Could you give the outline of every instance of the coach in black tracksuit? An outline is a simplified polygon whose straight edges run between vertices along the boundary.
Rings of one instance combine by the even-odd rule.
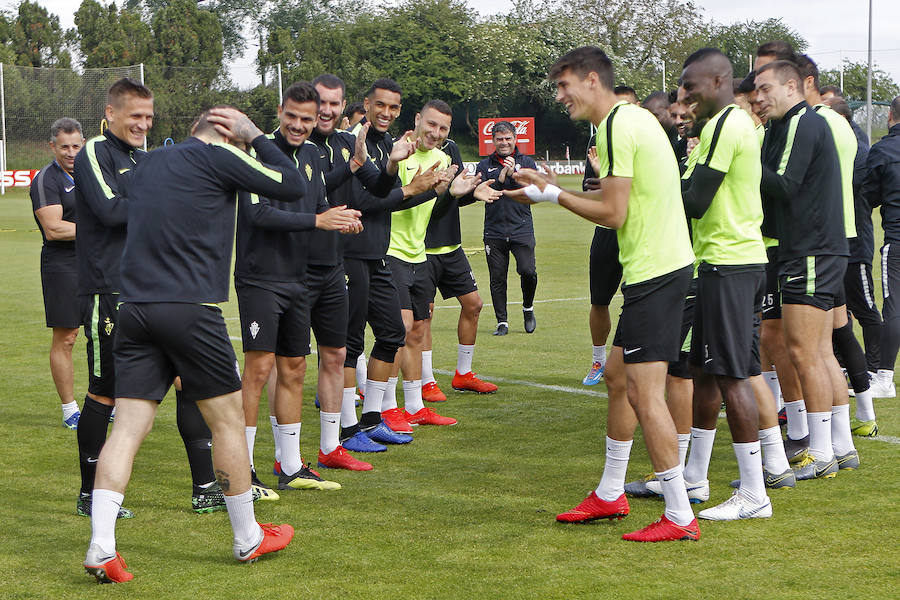
[[[538,280],[535,259],[535,238],[530,206],[515,201],[505,196],[485,206],[484,229],[483,235],[487,264],[489,271],[491,296],[498,327],[496,334],[501,334],[502,329],[508,329],[507,302],[507,276],[510,252],[514,255],[521,284],[527,331],[529,316],[533,321],[533,303]],[[495,152],[478,163],[475,174],[481,174],[482,182],[491,179],[496,180],[492,187],[498,190],[516,189],[520,187],[510,175],[502,183],[498,178],[503,169],[502,160],[506,157],[501,157]],[[516,147],[511,155],[515,162],[515,171],[524,168],[537,169],[534,159],[521,154]]]
[[[881,249],[883,294],[884,302],[882,311],[884,320],[881,339],[881,355],[879,371],[893,371],[900,342],[900,304],[897,299],[900,288],[900,216],[900,95],[892,101],[888,123],[890,128],[888,134],[870,148],[867,160],[867,172],[863,184],[862,193],[872,208],[880,206],[885,243]]]

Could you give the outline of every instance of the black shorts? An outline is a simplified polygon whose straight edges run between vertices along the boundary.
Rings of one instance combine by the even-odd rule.
[[[783,304],[800,304],[809,305],[827,311],[835,307],[835,298],[839,296],[843,288],[843,282],[847,264],[846,256],[823,255],[797,258],[782,262],[779,271],[779,281]]]
[[[692,379],[692,375],[689,363],[690,347],[692,339],[693,330],[694,310],[696,303],[697,283],[697,279],[693,278],[686,296],[682,315],[681,330],[681,344],[678,361],[669,363],[668,374],[674,377],[685,379]]]
[[[619,261],[617,234],[615,230],[596,226],[590,249],[589,272],[590,298],[591,305],[602,306],[608,306],[616,292],[622,279],[622,267]]]
[[[89,373],[89,394],[114,398],[116,390],[116,375],[114,353],[114,343],[117,333],[118,309],[118,294],[98,294],[89,296],[79,296],[81,319],[86,339],[87,361]]]
[[[176,374],[181,376],[184,400],[195,401],[221,396],[241,389],[240,371],[221,310],[216,306],[182,303],[126,303],[120,306],[119,332],[116,337],[115,350],[117,374],[116,397],[162,401]]]
[[[333,266],[319,266],[309,265],[307,271],[307,285],[309,296],[310,323],[318,345],[335,348],[343,348],[346,344],[348,317],[347,277],[343,265]]]
[[[684,302],[692,276],[693,266],[689,265],[670,273],[636,284],[622,286],[623,305],[614,337],[614,345],[623,348],[625,364],[661,361],[672,362],[677,360],[679,354],[681,326]]]
[[[463,249],[460,247],[453,251],[443,254],[427,254],[427,271],[428,277],[424,282],[423,294],[429,303],[433,302],[436,294],[436,290],[440,290],[443,299],[456,298],[478,290],[473,271]]]
[[[390,268],[393,280],[398,292],[401,309],[412,311],[414,320],[424,320],[430,317],[428,310],[428,306],[431,301],[427,296],[428,281],[430,277],[427,262],[419,263],[410,263],[389,255],[386,262]]]
[[[344,262],[349,303],[349,313],[347,333],[345,367],[355,368],[357,360],[364,350],[366,323],[370,325],[375,338],[370,356],[384,362],[393,363],[398,348],[404,345],[405,332],[397,290],[392,278],[391,271],[384,259],[373,260],[345,257]]]
[[[80,304],[77,297],[77,271],[53,271],[45,269],[42,263],[41,272],[42,291],[45,312],[46,326],[53,328],[67,328],[74,329],[79,327],[82,323],[82,317],[80,309]]]
[[[705,373],[743,379],[759,372],[759,359],[757,350],[754,369],[754,339],[758,345],[758,336],[754,333],[757,328],[757,314],[760,310],[765,286],[764,265],[728,266],[715,266],[704,263],[699,267],[698,292],[690,360],[693,366],[701,368]]]
[[[762,320],[774,320],[782,318],[781,299],[781,295],[779,287],[779,270],[780,266],[777,259],[778,246],[771,246],[766,249],[768,261],[765,270],[765,287],[762,308]]]
[[[235,279],[235,286],[240,317],[243,349],[245,353],[250,351],[271,352],[279,356],[292,357],[305,356],[310,353],[310,326],[307,288],[304,284],[297,282],[280,282],[240,279]]]

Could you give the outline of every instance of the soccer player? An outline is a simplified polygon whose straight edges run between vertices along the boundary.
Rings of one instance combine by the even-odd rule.
[[[430,194],[428,201],[392,214],[390,240],[387,253],[389,265],[400,296],[403,321],[407,331],[405,345],[398,353],[398,362],[394,365],[392,376],[402,369],[405,406],[404,415],[411,425],[456,425],[456,419],[441,416],[423,404],[422,391],[422,351],[430,304],[434,297],[431,270],[426,257],[426,231],[433,211],[437,205],[447,204],[450,197],[468,194],[475,188],[471,183],[478,179],[464,176],[454,178],[457,168],[440,148],[449,133],[452,117],[450,106],[440,100],[429,100],[416,116],[415,129],[409,137],[415,145],[415,151],[398,165],[401,183],[408,184],[415,174],[435,166],[440,174],[439,183]],[[471,373],[470,363],[466,372]]]
[[[182,374],[183,401],[195,403],[212,431],[216,477],[222,488],[234,534],[233,555],[237,561],[252,562],[261,555],[279,550],[289,543],[295,530],[289,525],[258,525],[254,514],[247,447],[244,439],[240,373],[222,314],[216,303],[227,301],[237,191],[244,190],[284,201],[295,201],[304,196],[308,187],[297,168],[246,116],[233,109],[216,108],[201,115],[192,128],[192,137],[183,143],[151,151],[135,169],[129,184],[128,232],[122,263],[122,295],[116,349],[118,414],[109,440],[101,453],[93,496],[92,537],[83,566],[101,582],[123,582],[134,578],[116,550],[115,521],[131,472],[134,458],[176,373]],[[251,144],[263,163],[248,156],[235,145]]]
[[[344,258],[349,300],[349,320],[347,338],[347,354],[344,365],[344,389],[342,417],[355,413],[354,400],[346,391],[356,385],[356,367],[358,358],[363,352],[366,322],[370,324],[376,340],[369,359],[362,411],[359,423],[344,421],[341,437],[347,439],[361,430],[373,440],[380,443],[402,444],[412,442],[412,428],[399,408],[388,381],[398,349],[404,344],[405,330],[401,315],[400,298],[386,260],[391,224],[391,212],[429,200],[429,192],[437,183],[437,174],[430,168],[416,175],[405,185],[398,179],[398,163],[412,154],[416,148],[407,139],[409,132],[395,143],[387,131],[401,111],[403,89],[392,79],[382,78],[374,81],[364,99],[366,115],[353,130],[355,137],[364,139],[369,161],[379,170],[381,184],[365,187],[358,177],[354,178],[351,207],[362,212],[363,232],[346,240]]]
[[[306,357],[310,352],[310,326],[316,334],[319,358],[318,396],[322,407],[319,457],[335,467],[369,471],[373,467],[344,453],[339,442],[340,412],[347,310],[343,268],[338,258],[337,231],[354,232],[359,225],[359,213],[342,206],[329,207],[319,148],[306,142],[317,122],[319,96],[312,84],[299,81],[286,88],[278,113],[279,128],[269,137],[306,178],[307,193],[301,202],[280,202],[252,195],[241,195],[237,231],[238,254],[235,267],[235,287],[238,298],[245,360],[242,392],[248,450],[253,447],[261,392],[274,366],[277,374],[273,407],[277,422],[279,489],[340,489],[340,484],[324,480],[302,461],[300,448],[303,381],[306,373]],[[250,450],[253,485],[263,486],[256,475]]]
[[[880,206],[884,236],[884,244],[881,250],[884,323],[882,329],[880,362],[874,384],[876,397],[895,397],[894,366],[900,344],[900,308],[896,300],[898,285],[900,281],[900,261],[893,246],[900,241],[900,95],[891,102],[888,118],[888,134],[872,146],[868,155],[862,193],[873,208]]]
[[[78,440],[82,481],[77,511],[84,516],[91,515],[91,496],[98,456],[103,445],[114,404],[116,376],[113,351],[121,286],[120,264],[125,241],[128,200],[124,190],[130,171],[145,154],[140,150],[153,119],[153,96],[148,88],[133,79],[122,78],[109,88],[105,117],[109,126],[103,134],[89,140],[76,157],[74,167],[78,235],[76,239],[76,257],[78,268],[78,289],[81,317],[87,341],[89,386],[78,427]],[[192,506],[196,513],[224,509],[224,497],[213,472],[210,444],[211,433],[195,405],[179,401],[176,409],[178,428],[185,445],[193,481]],[[129,510],[121,509],[120,517],[132,516]]]
[[[762,178],[763,208],[773,218],[762,226],[762,234],[778,239],[779,283],[781,294],[785,342],[792,362],[798,374],[806,407],[809,432],[809,450],[795,474],[797,479],[834,477],[839,469],[832,444],[832,402],[837,393],[824,348],[830,348],[835,297],[842,287],[848,249],[843,213],[840,165],[833,137],[826,121],[805,103],[800,75],[794,62],[778,60],[756,69],[757,94],[770,121],[762,151],[763,174]]]
[[[75,251],[76,219],[73,169],[76,156],[85,143],[79,121],[66,117],[55,120],[50,129],[50,146],[55,158],[35,176],[30,189],[34,217],[42,236],[43,244],[41,251],[41,276],[46,324],[52,331],[50,354],[51,375],[61,401],[63,425],[69,429],[77,429],[80,411],[74,397],[74,371],[72,353],[81,319],[78,309],[77,294],[77,271]]]
[[[855,468],[859,458],[853,445],[846,380],[849,379],[858,403],[868,407],[869,412],[874,412],[865,355],[853,333],[852,323],[848,320],[845,286],[843,281],[835,300],[832,341],[822,349],[828,364],[835,394],[832,411],[833,444],[840,468]],[[819,73],[816,63],[806,54],[798,56],[796,60],[803,82],[804,97],[813,110],[825,118],[834,139],[839,157],[845,229],[849,248],[854,245],[858,237],[855,219],[856,210],[854,196],[853,181],[858,143],[856,136],[846,119],[825,105],[819,91]],[[846,379],[834,354],[836,350],[842,356],[847,373]]]
[[[536,328],[536,321],[533,304],[538,280],[535,261],[535,239],[531,208],[502,195],[498,200],[485,205],[484,234],[485,253],[489,272],[491,297],[498,326],[492,335],[507,335],[509,328],[507,313],[507,276],[510,252],[515,257],[522,293],[524,328],[527,333],[533,333]],[[493,179],[492,188],[503,191],[520,188],[511,175],[522,168],[537,169],[534,160],[520,153],[516,145],[516,130],[514,125],[506,120],[495,124],[491,134],[495,151],[489,156],[481,160],[476,167],[476,173],[483,180]]]
[[[598,128],[596,146],[601,168],[602,184],[601,191],[577,192],[562,191],[535,170],[521,170],[514,178],[527,186],[513,195],[535,201],[552,201],[593,222],[617,229],[620,257],[625,283],[622,288],[624,303],[606,370],[609,398],[606,468],[599,487],[576,507],[556,517],[561,523],[625,517],[630,510],[624,492],[624,479],[636,424],[641,424],[653,467],[660,480],[666,505],[665,514],[649,526],[623,536],[628,541],[699,540],[699,528],[691,510],[678,457],[676,431],[664,399],[667,363],[678,358],[681,315],[692,272],[693,256],[679,190],[679,171],[672,148],[663,130],[650,113],[618,99],[613,92],[613,64],[600,48],[583,46],[564,55],[550,69],[549,78],[557,84],[556,100],[566,106],[572,119],[588,120]]]
[[[614,95],[619,99],[635,105],[639,105],[637,94],[634,88],[626,85],[617,85],[613,90]]]
[[[823,86],[822,91],[823,102],[847,120],[856,136],[857,142],[857,152],[854,164],[853,185],[857,238],[850,240],[850,256],[844,284],[847,298],[847,307],[859,323],[862,329],[867,367],[871,380],[877,371],[880,358],[880,341],[882,322],[881,316],[873,295],[872,262],[874,251],[874,234],[872,220],[872,209],[862,192],[862,184],[866,174],[866,162],[870,146],[869,138],[859,125],[853,119],[853,112],[842,96],[840,89],[835,86]],[[857,413],[861,404],[857,401]],[[870,426],[864,426],[868,431],[872,430]],[[861,435],[865,431],[861,430],[857,435]]]
[[[343,116],[346,120],[345,124],[342,119],[341,129],[349,130],[355,127],[364,116],[365,118],[366,112],[362,102],[355,102],[346,106],[346,110],[343,111]]]
[[[761,303],[766,257],[760,231],[763,216],[759,188],[761,174],[759,146],[753,121],[734,103],[732,66],[728,58],[717,49],[704,48],[687,57],[681,77],[681,88],[698,121],[705,121],[698,145],[689,157],[687,170],[683,177],[682,194],[687,215],[692,218],[693,248],[698,261],[698,282],[690,358],[694,379],[694,428],[715,431],[722,393],[741,477],[740,487],[724,503],[700,512],[698,517],[713,520],[771,517],[772,507],[764,486],[757,405],[748,378],[759,371],[754,354],[756,313]],[[694,486],[698,480],[685,475],[685,485]]]

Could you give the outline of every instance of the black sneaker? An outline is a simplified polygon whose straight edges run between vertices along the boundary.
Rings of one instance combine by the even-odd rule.
[[[79,493],[79,497],[76,508],[77,515],[90,517],[92,510],[92,495],[89,493]],[[117,519],[129,519],[134,517],[134,513],[130,510],[121,506],[117,514]]]
[[[503,336],[508,334],[508,324],[504,322],[498,324],[496,330],[491,334],[497,336]]]
[[[204,489],[199,489],[195,488],[192,497],[192,507],[194,511],[200,514],[209,513],[226,509],[224,494],[219,482],[215,482]]]
[[[531,309],[523,309],[524,323],[524,328],[527,333],[533,333],[536,328],[536,320],[533,308]]]
[[[285,490],[299,490],[303,489],[320,490],[337,490],[342,488],[340,483],[324,480],[314,471],[305,464],[295,474],[288,475],[283,472],[279,475],[278,489]]]

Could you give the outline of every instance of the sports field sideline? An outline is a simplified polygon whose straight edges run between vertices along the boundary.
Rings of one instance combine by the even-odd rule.
[[[190,478],[184,451],[175,427],[174,397],[167,399],[139,456],[125,502],[137,518],[118,524],[117,535],[136,576],[128,586],[97,586],[80,565],[90,533],[89,519],[74,514],[79,482],[75,433],[63,429],[46,358],[51,335],[44,327],[38,264],[40,245],[26,190],[9,191],[0,200],[0,320],[0,404],[2,549],[0,553],[0,598],[253,598],[610,598],[895,597],[900,586],[897,506],[900,423],[896,408],[900,400],[875,400],[880,434],[876,439],[854,438],[863,463],[860,470],[770,493],[776,515],[772,519],[701,524],[702,539],[696,544],[625,544],[620,535],[656,518],[663,511],[660,500],[630,500],[632,513],[626,520],[565,527],[556,523],[553,515],[579,502],[596,484],[601,474],[605,415],[605,387],[583,388],[580,382],[589,365],[587,259],[592,225],[555,206],[534,207],[539,275],[536,334],[523,333],[514,274],[510,280],[510,336],[494,338],[492,307],[483,309],[475,355],[475,371],[502,386],[495,396],[451,394],[439,411],[460,420],[458,427],[418,430],[413,443],[372,457],[374,472],[329,471],[327,476],[345,486],[337,492],[283,492],[280,502],[256,504],[258,520],[292,523],[299,533],[279,559],[238,566],[228,552],[230,533],[225,512],[199,516],[190,510]],[[726,498],[737,472],[727,426],[721,419],[710,475],[713,505]],[[443,372],[454,368],[456,317],[453,302],[439,302],[434,323],[434,365]],[[481,239],[482,208],[463,208],[463,240],[486,304],[490,302]],[[305,460],[315,459],[319,422],[312,401],[316,369],[309,368],[302,447]],[[271,485],[272,440],[261,427],[254,454],[261,478]],[[634,444],[629,480],[651,470],[641,439]],[[75,351],[76,395],[83,395],[86,383],[83,335]],[[237,302],[223,306],[226,317],[237,318]],[[238,320],[230,319],[231,336],[238,336]],[[438,383],[449,392],[449,377],[441,375]]]

